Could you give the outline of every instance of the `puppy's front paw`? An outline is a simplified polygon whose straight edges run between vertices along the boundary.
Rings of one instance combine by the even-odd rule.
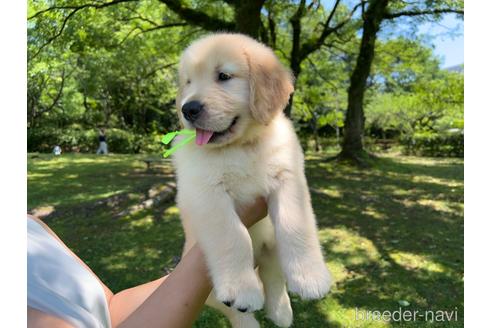
[[[255,274],[253,272],[252,277],[245,279],[238,279],[237,281],[220,283],[216,286],[215,290],[217,299],[226,305],[234,308],[241,312],[251,312],[259,310],[264,306],[264,295],[262,287],[261,287]]]
[[[297,266],[297,270],[293,270],[286,275],[288,288],[292,292],[298,294],[303,299],[319,299],[325,296],[329,292],[332,282],[331,274],[324,263],[320,263],[316,265]]]

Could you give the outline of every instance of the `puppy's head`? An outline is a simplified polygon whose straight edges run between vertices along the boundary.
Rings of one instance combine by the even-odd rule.
[[[197,134],[196,141],[197,145],[222,146],[235,142],[251,140],[253,131],[259,131],[253,127],[268,125],[272,119],[284,109],[293,90],[292,75],[279,61],[269,48],[246,36],[238,34],[214,34],[196,41],[185,50],[180,60],[179,73],[179,87],[176,103],[180,120],[183,126],[189,129],[196,129]]]

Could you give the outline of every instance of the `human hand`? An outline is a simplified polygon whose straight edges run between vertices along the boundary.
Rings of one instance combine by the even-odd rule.
[[[245,207],[238,210],[238,214],[241,220],[246,227],[249,228],[262,219],[268,215],[268,207],[266,201],[263,197],[258,197],[255,202]]]

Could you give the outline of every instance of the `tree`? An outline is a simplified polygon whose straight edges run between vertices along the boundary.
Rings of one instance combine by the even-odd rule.
[[[340,0],[336,0],[331,10],[327,13],[318,1],[312,1],[308,6],[305,0],[301,0],[297,6],[295,2],[282,2],[259,0],[227,0],[206,2],[193,6],[185,5],[181,0],[158,0],[178,16],[181,21],[174,19],[170,22],[156,23],[146,31],[179,26],[187,24],[199,27],[207,31],[231,31],[246,34],[261,41],[275,49],[276,48],[277,32],[276,12],[285,11],[291,16],[282,18],[289,21],[292,27],[291,50],[287,60],[295,78],[299,76],[302,68],[301,64],[313,53],[325,46],[329,47],[336,41],[343,42],[342,34],[345,27],[352,27],[350,23],[354,14],[363,2],[358,3],[350,10],[342,4]],[[47,38],[46,42],[39,47],[38,52],[46,46],[60,37],[69,21],[79,12],[89,9],[103,9],[118,6],[134,5],[137,0],[115,0],[107,2],[92,2],[76,5],[56,5],[40,10],[29,17],[30,21],[48,13],[67,12],[62,21],[60,29]],[[284,113],[290,117],[293,101],[292,96]],[[223,13],[222,17],[218,17],[219,8]],[[266,9],[266,14],[262,13],[262,9]]]
[[[100,123],[136,133],[145,134],[172,127],[175,121],[171,112],[175,89],[175,65],[182,50],[191,39],[210,31],[233,31],[245,33],[271,46],[280,58],[290,67],[296,78],[297,92],[285,110],[286,114],[302,124],[308,123],[313,134],[328,126],[344,132],[340,158],[362,159],[365,153],[363,144],[365,95],[370,84],[377,80],[371,74],[379,30],[397,26],[395,22],[416,26],[416,22],[439,20],[445,12],[463,14],[463,2],[455,0],[433,0],[422,2],[395,0],[358,0],[354,2],[332,1],[331,8],[325,8],[320,1],[291,0],[287,1],[261,0],[242,1],[238,0],[185,1],[171,0],[78,0],[36,1],[30,0],[28,27],[29,115],[31,122],[44,121],[43,127],[54,123],[61,128],[75,124],[90,126]],[[411,73],[399,73],[403,74],[386,80],[386,88],[412,77]],[[67,67],[66,76],[62,85],[60,79],[61,67]],[[340,127],[340,116],[346,111],[344,127]],[[62,92],[53,106],[49,99],[56,99],[58,89]],[[292,112],[292,103],[297,110]]]
[[[53,144],[55,139],[73,137],[73,144],[81,144],[86,141],[75,142],[80,138],[90,140],[90,132],[99,126],[106,126],[108,130],[129,138],[135,136],[135,144],[160,132],[176,128],[177,123],[173,112],[175,92],[175,70],[179,55],[185,43],[189,41],[197,29],[176,20],[176,15],[164,6],[157,8],[148,1],[134,2],[119,2],[118,6],[88,7],[78,11],[65,22],[65,18],[75,10],[73,1],[56,1],[57,9],[46,11],[47,2],[29,1],[29,10],[32,18],[28,25],[28,139],[38,140],[29,145]],[[131,146],[127,139],[122,141]]]
[[[380,30],[383,20],[389,20],[404,17],[425,16],[430,15],[434,18],[439,19],[443,13],[455,13],[463,15],[463,1],[428,1],[422,4],[403,1],[396,1],[389,6],[389,0],[371,0],[366,11],[362,5],[363,32],[356,64],[351,74],[349,90],[348,91],[348,104],[345,122],[345,127],[344,136],[340,158],[347,159],[360,163],[364,163],[364,158],[366,153],[363,146],[364,118],[363,103],[367,80],[369,76],[374,56],[374,52],[378,31]]]
[[[304,42],[301,41],[302,37],[302,27],[301,20],[316,2],[314,1],[306,8],[306,0],[301,0],[297,9],[290,19],[292,27],[292,44],[290,56],[290,68],[295,78],[299,77],[302,67],[301,65],[311,54],[325,46],[329,47],[336,41],[341,39],[340,34],[343,27],[349,23],[358,7],[362,5],[362,2],[358,3],[348,13],[345,7],[339,10],[340,4],[340,0],[336,0],[326,19],[320,19],[315,21],[315,26],[322,25],[321,32],[315,34],[315,27],[310,31],[309,36],[306,37]],[[285,111],[286,115],[290,118],[293,102],[293,94]],[[327,39],[334,35],[336,40],[333,40],[331,45],[326,44]],[[336,23],[332,24],[338,13],[339,18]]]

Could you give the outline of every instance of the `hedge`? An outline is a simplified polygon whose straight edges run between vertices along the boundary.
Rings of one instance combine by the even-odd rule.
[[[27,142],[27,148],[28,152],[51,152],[55,145],[59,145],[64,152],[96,152],[99,145],[97,130],[92,129],[70,128],[62,129],[56,128],[28,129]],[[147,135],[137,134],[126,130],[110,128],[105,130],[109,151],[116,153],[159,153],[162,149],[160,142],[161,135],[156,133]]]
[[[410,136],[403,137],[401,141],[404,146],[405,153],[415,155],[439,157],[464,157],[464,135],[462,130],[458,129],[450,129],[452,130],[444,131],[439,133],[435,132],[420,132]]]

